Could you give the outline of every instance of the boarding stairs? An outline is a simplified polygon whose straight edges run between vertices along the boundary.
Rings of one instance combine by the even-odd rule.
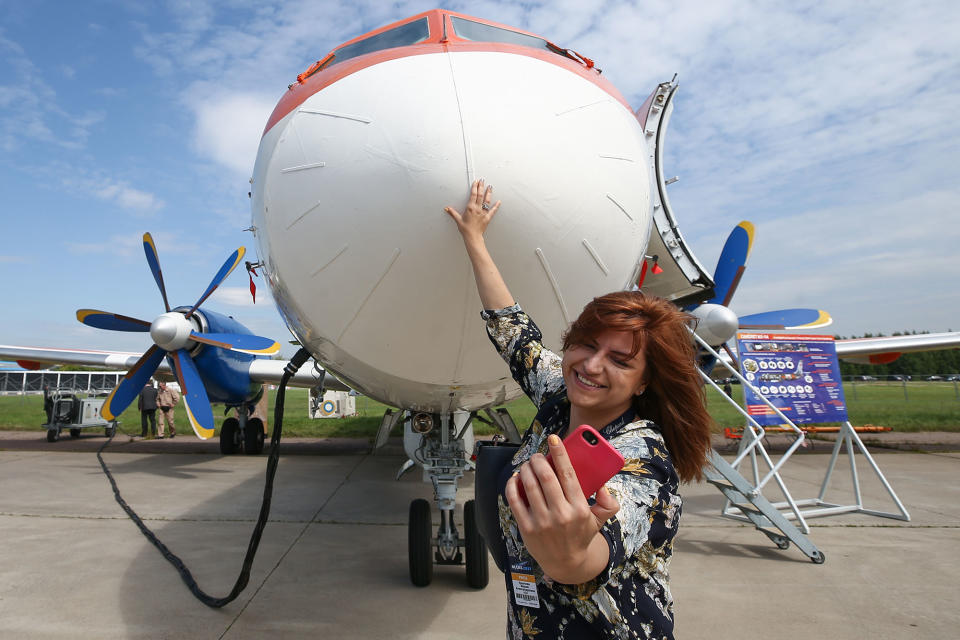
[[[717,487],[727,500],[723,515],[731,518],[730,509],[738,510],[743,516],[734,519],[743,519],[753,523],[758,530],[765,535],[781,549],[787,549],[792,542],[816,564],[824,563],[825,556],[804,534],[801,530],[787,519],[775,505],[765,498],[759,490],[713,449],[707,459],[711,468],[704,468],[704,475],[707,482]]]

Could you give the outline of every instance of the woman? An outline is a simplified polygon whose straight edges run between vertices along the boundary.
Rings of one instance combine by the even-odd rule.
[[[681,508],[678,481],[699,479],[709,447],[709,422],[688,327],[690,319],[669,302],[637,292],[616,292],[591,301],[564,337],[562,358],[542,347],[540,331],[515,302],[485,246],[483,234],[501,203],[491,204],[492,189],[479,180],[474,182],[463,214],[449,206],[445,209],[458,226],[474,271],[490,338],[509,366],[515,379],[539,409],[535,420],[524,436],[521,447],[501,478],[500,523],[507,550],[508,638],[672,638],[673,606],[667,573]],[[560,439],[579,424],[595,426],[625,457],[625,466],[590,502],[583,494]],[[518,492],[521,482],[527,499]]]

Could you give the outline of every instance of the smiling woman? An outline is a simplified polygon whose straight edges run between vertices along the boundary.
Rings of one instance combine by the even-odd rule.
[[[669,584],[669,565],[681,510],[679,481],[699,478],[708,451],[711,420],[706,411],[689,327],[690,317],[668,301],[636,292],[616,292],[591,300],[566,334],[562,358],[544,347],[540,330],[515,302],[486,247],[484,233],[501,204],[492,202],[492,188],[475,181],[463,212],[447,207],[461,234],[474,271],[488,334],[516,381],[537,407],[537,414],[512,461],[498,476],[498,513],[480,516],[499,523],[504,552],[496,564],[511,567],[504,575],[509,597],[507,638],[533,636],[557,638],[673,637],[673,601]],[[624,467],[591,499],[584,495],[560,437],[581,423],[593,426],[624,456]]]

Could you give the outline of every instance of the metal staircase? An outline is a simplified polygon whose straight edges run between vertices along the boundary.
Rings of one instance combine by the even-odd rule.
[[[704,474],[707,482],[717,487],[729,502],[729,507],[740,511],[745,519],[753,523],[759,531],[764,534],[781,549],[787,549],[792,542],[815,563],[820,564],[824,562],[825,556],[812,542],[771,503],[745,478],[713,449],[708,459],[711,468],[704,468]]]

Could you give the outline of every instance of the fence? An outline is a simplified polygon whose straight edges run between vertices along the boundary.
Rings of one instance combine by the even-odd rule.
[[[48,386],[52,389],[67,389],[89,393],[112,390],[127,372],[81,371],[64,371],[43,370],[39,371],[0,371],[0,395],[17,395],[42,393],[44,386]]]
[[[902,388],[905,402],[910,400],[910,388],[916,389],[920,385],[952,386],[955,400],[960,401],[960,375],[954,374],[950,375],[919,375],[915,376],[903,375],[876,376],[864,375],[844,376],[845,388],[851,390],[852,399],[858,399],[857,392],[858,387],[871,386],[898,386]]]

